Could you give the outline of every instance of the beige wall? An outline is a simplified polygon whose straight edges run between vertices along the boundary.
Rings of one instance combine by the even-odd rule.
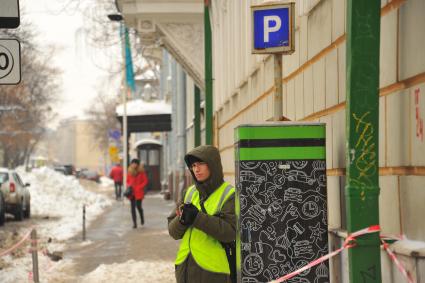
[[[56,133],[55,138],[57,143],[55,144],[56,157],[53,159],[62,164],[75,164],[75,144],[76,146],[75,139],[75,119],[67,119],[69,120],[62,121],[58,127]]]
[[[89,121],[85,120],[76,121],[76,131],[75,142],[76,146],[75,159],[75,167],[86,168],[102,173],[103,173],[103,168],[106,156],[104,151],[102,151],[97,142],[94,140],[92,132],[92,125]]]
[[[56,160],[61,164],[72,164],[78,168],[85,168],[96,171],[100,173],[103,173],[105,158],[109,157],[103,152],[94,139],[92,133],[92,125],[89,120],[70,119],[60,124],[56,134],[57,143],[56,148]],[[108,159],[105,161],[109,162]]]

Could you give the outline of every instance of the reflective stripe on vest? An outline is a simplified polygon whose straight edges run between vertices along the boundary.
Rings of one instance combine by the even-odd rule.
[[[180,247],[175,262],[176,265],[182,264],[186,259],[190,252],[194,259],[199,266],[205,270],[212,272],[230,274],[229,266],[226,254],[224,249],[219,241],[200,230],[191,226],[185,233],[180,244]],[[204,207],[209,215],[214,215],[221,211],[222,207],[225,202],[235,191],[235,189],[225,181],[217,190],[212,193],[204,203]],[[201,210],[200,203],[199,193],[193,185],[186,192],[184,200],[185,203],[191,203]]]
[[[225,189],[223,193],[222,192],[220,200],[218,203],[214,214],[217,214],[221,209],[223,204],[226,197],[233,188],[233,186],[229,184],[228,184]],[[193,195],[196,190],[196,188],[194,185],[190,187],[185,195],[184,203],[191,203],[193,198]]]
[[[186,194],[185,195],[184,203],[191,203],[193,196],[194,192],[196,191],[196,187],[194,185],[190,187],[188,188],[190,189],[188,189]]]

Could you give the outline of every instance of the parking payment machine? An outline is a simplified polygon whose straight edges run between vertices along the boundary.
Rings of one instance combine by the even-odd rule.
[[[314,260],[328,253],[326,180],[325,123],[280,123],[241,125],[235,129],[235,170],[237,192],[236,211],[238,218],[237,253],[238,282],[247,283],[262,283],[277,279],[302,267]],[[287,282],[308,283],[329,282],[329,270],[327,261],[309,269]]]

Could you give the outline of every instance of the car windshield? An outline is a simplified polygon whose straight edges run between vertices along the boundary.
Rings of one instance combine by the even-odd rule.
[[[0,184],[4,183],[8,181],[8,173],[2,172],[0,172]]]

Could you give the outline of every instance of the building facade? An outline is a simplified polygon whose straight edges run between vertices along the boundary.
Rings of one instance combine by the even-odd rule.
[[[54,156],[50,158],[59,164],[71,164],[78,168],[86,168],[102,174],[108,174],[108,166],[110,163],[108,149],[104,149],[99,146],[94,137],[92,131],[93,124],[89,120],[79,119],[68,119],[61,122],[56,131],[55,138],[54,151],[49,153]]]
[[[380,198],[379,211],[382,234],[401,235],[409,239],[393,246],[395,251],[417,282],[425,282],[425,222],[421,219],[425,212],[425,207],[421,204],[425,198],[425,145],[423,129],[423,121],[425,114],[425,53],[422,48],[425,44],[425,18],[421,15],[425,8],[425,0],[381,0],[379,123],[379,174]],[[295,23],[295,53],[283,56],[282,66],[283,110],[284,120],[326,123],[326,144],[329,236],[332,251],[340,246],[346,233],[345,195],[346,137],[346,16],[347,4],[345,0],[297,0]],[[242,1],[212,0],[210,7],[213,39],[214,117],[214,143],[221,152],[226,181],[235,183],[234,128],[242,124],[270,121],[273,116],[274,61],[272,55],[251,55],[252,42],[250,6],[264,3],[260,0]],[[203,81],[193,75],[196,69],[189,63],[200,58],[187,58],[177,51],[183,44],[171,41],[165,32],[157,32],[155,36],[172,46],[165,46],[188,75],[185,83],[186,101],[186,149],[192,148],[194,139],[193,122],[194,111],[193,94],[195,84],[204,89]],[[348,282],[348,263],[347,254],[331,260],[331,282]],[[384,252],[382,252],[382,282],[404,282],[402,275]],[[203,48],[202,36],[197,29],[184,29],[185,21],[174,21],[172,27],[181,34],[180,39],[197,38],[189,49]],[[145,4],[153,5],[154,1],[129,0],[117,2],[125,18],[131,7],[138,6],[142,11]],[[202,1],[169,1],[159,1],[170,8],[184,10],[182,3],[202,4]],[[137,22],[143,21],[143,14],[131,16]]]
[[[416,47],[425,44],[425,33],[418,27],[425,26],[425,21],[417,14],[425,8],[425,1],[420,0],[398,1],[382,1],[381,15],[379,147],[380,223],[383,234],[402,235],[413,241],[425,242],[425,223],[420,219],[425,213],[424,207],[416,201],[425,198],[424,156],[423,121],[425,106],[425,54]],[[283,56],[283,114],[288,121],[326,122],[327,133],[328,217],[332,248],[339,246],[341,241],[339,231],[346,231],[344,189],[345,185],[346,149],[346,71],[346,18],[346,1],[334,0],[297,1],[296,32],[296,51],[291,55]],[[271,120],[273,113],[272,95],[273,81],[273,56],[251,55],[251,32],[250,5],[261,4],[261,1],[212,1],[214,68],[214,103],[216,112],[218,144],[223,157],[226,176],[229,180],[234,180],[233,128],[241,124]],[[418,250],[410,249],[400,244],[396,249],[405,264],[418,280],[424,277],[424,260],[411,254],[418,254]],[[347,257],[333,260],[332,282],[348,282]],[[390,262],[387,255],[382,254],[383,282],[402,282],[401,275]]]

